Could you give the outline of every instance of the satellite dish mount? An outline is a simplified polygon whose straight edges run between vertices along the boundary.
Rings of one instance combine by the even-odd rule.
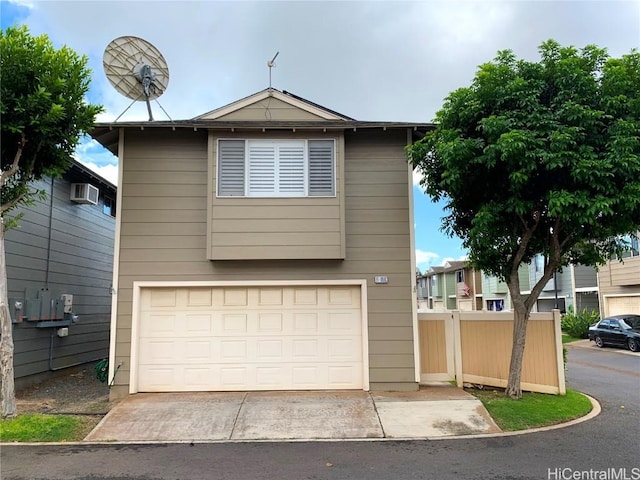
[[[166,61],[158,49],[148,42],[138,37],[130,36],[125,36],[114,39],[105,50],[103,58],[103,65],[105,73],[109,81],[116,90],[124,96],[133,100],[131,104],[117,117],[116,122],[135,102],[145,99],[150,122],[154,120],[150,101],[155,100],[167,117],[172,120],[157,99],[166,90],[169,80],[169,73]]]

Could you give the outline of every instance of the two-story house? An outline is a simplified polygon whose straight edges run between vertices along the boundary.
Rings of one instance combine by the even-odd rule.
[[[600,307],[601,317],[605,317],[618,314],[627,314],[631,313],[640,314],[640,249],[639,245],[640,231],[633,235],[628,237],[630,248],[623,254],[622,258],[612,260],[598,270],[599,287],[601,298]]]
[[[358,121],[287,92],[270,88],[187,121],[98,123],[91,136],[120,157],[119,212],[116,241],[115,298],[111,326],[110,376],[112,398],[136,392],[333,389],[416,390],[418,385],[416,312],[411,169],[406,158],[405,147],[424,135],[430,124]]]
[[[61,178],[46,178],[34,184],[33,188],[47,192],[46,198],[39,198],[31,205],[18,207],[10,215],[23,215],[17,227],[6,232],[5,242],[10,313],[13,321],[14,357],[14,375],[18,387],[35,382],[57,370],[105,358],[108,354],[110,327],[111,291],[116,214],[116,186],[76,161],[72,161],[70,168]]]
[[[447,261],[443,266],[432,267],[423,275],[418,278],[418,304],[420,308],[439,310],[482,310],[482,280],[480,272],[475,271],[466,261]]]

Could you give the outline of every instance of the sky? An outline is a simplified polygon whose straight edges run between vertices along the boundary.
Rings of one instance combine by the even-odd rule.
[[[55,46],[66,45],[87,56],[93,77],[87,101],[104,105],[105,111],[97,121],[112,121],[125,111],[122,120],[148,120],[145,104],[138,102],[125,112],[132,101],[118,94],[105,77],[102,64],[104,49],[113,39],[127,34],[145,39],[162,52],[171,73],[168,88],[158,101],[173,120],[189,119],[269,87],[268,61],[279,51],[272,73],[272,87],[293,93],[358,120],[430,122],[450,92],[470,84],[479,65],[494,58],[499,50],[510,49],[520,58],[537,61],[537,47],[548,38],[580,48],[592,43],[608,49],[611,56],[620,56],[640,46],[640,0],[572,1],[513,0],[455,1],[291,1],[198,1],[72,1],[0,0],[0,23],[3,29],[13,24],[26,24],[32,35],[47,34]],[[460,239],[447,237],[440,229],[444,203],[433,203],[421,190],[418,173],[414,177],[414,217],[417,265],[421,271],[467,255]],[[76,158],[112,182],[117,184],[117,159],[95,142],[85,138],[76,151]],[[153,104],[155,119],[167,120],[157,104]]]

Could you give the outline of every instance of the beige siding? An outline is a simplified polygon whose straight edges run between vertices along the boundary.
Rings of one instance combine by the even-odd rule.
[[[598,272],[598,281],[600,301],[600,310],[601,317],[605,317],[618,313],[635,313],[640,307],[640,256],[623,258],[624,263],[614,260],[601,267]]]
[[[322,120],[322,117],[318,116],[289,104],[278,99],[271,97],[256,102],[222,116],[216,119],[222,121],[312,121]]]
[[[316,259],[343,259],[345,254],[344,235],[344,196],[341,186],[344,157],[343,138],[318,132],[298,133],[273,133],[270,138],[323,138],[336,140],[336,197],[289,198],[216,197],[217,175],[217,146],[219,138],[263,138],[264,134],[251,133],[223,134],[212,132],[209,137],[209,165],[210,211],[208,231],[210,248],[209,260]]]
[[[615,290],[615,287],[624,287],[635,286],[640,287],[640,256],[624,258],[622,262],[617,260],[613,260],[601,268],[599,273],[600,285],[600,290],[609,294],[609,289]]]
[[[244,260],[208,261],[207,230],[207,203],[212,197],[207,191],[208,138],[206,132],[179,129],[158,131],[147,129],[125,131],[123,167],[123,192],[127,193],[120,206],[121,230],[115,364],[122,362],[115,379],[114,395],[124,394],[129,380],[133,281],[340,280],[366,279],[368,287],[367,299],[371,389],[386,388],[415,388],[414,352],[412,326],[412,292],[413,283],[410,252],[408,194],[408,168],[403,149],[406,143],[406,131],[350,131],[345,134],[344,177],[341,183],[345,185],[343,216],[350,219],[344,228],[345,260]],[[252,207],[236,199],[229,199],[229,204],[219,218],[234,222],[236,214],[242,218],[253,215],[252,209],[260,207],[266,213],[260,220],[283,218],[276,213],[282,210],[285,220],[291,214],[301,217],[306,210],[305,205],[290,205],[287,199],[266,199]],[[314,218],[324,223],[333,216],[320,208],[303,217],[305,222]],[[388,275],[388,285],[374,285],[374,275]],[[315,199],[332,208],[330,199]],[[263,232],[261,239],[262,245],[269,241]],[[307,235],[311,232],[300,232],[295,235]],[[380,185],[389,185],[380,191]]]

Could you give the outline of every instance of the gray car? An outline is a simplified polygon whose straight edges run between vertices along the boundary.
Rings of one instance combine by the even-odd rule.
[[[630,314],[624,314],[608,317],[603,319],[589,328],[589,340],[595,342],[596,346],[601,348],[606,345],[626,347],[633,352],[640,352],[640,315]]]

